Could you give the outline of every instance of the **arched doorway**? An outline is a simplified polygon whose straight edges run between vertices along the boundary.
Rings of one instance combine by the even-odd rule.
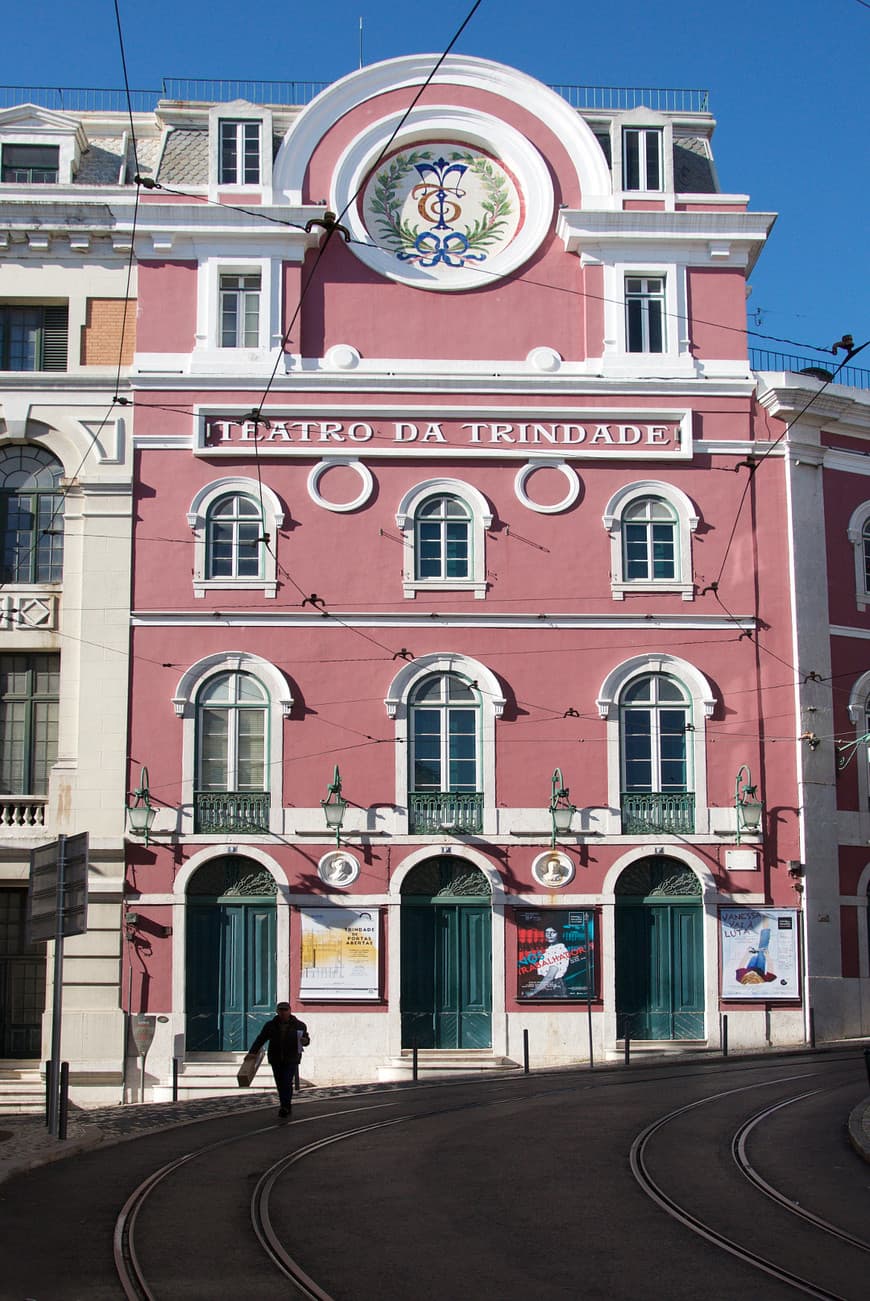
[[[482,870],[459,858],[446,855],[421,862],[407,875],[401,890],[401,1005],[402,1047],[446,1049],[484,1049],[492,1046],[492,913],[490,886]]]
[[[187,888],[186,921],[186,1051],[191,1052],[244,1052],[267,1017],[273,1013],[276,994],[276,884],[269,872],[258,863],[244,857],[226,856],[204,864],[192,877]]]
[[[617,1036],[643,1040],[680,1040],[704,1038],[703,912],[700,881],[689,868],[677,860],[657,855],[636,861],[627,867],[618,879],[615,890],[616,985]]]

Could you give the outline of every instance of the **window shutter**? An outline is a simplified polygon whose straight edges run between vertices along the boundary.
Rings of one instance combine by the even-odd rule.
[[[66,372],[67,368],[68,340],[68,305],[44,307],[42,370]]]

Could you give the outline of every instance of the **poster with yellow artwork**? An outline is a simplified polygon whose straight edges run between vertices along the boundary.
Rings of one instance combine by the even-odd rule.
[[[301,1000],[375,1000],[379,998],[379,909],[325,908],[301,910],[301,975],[300,996]]]

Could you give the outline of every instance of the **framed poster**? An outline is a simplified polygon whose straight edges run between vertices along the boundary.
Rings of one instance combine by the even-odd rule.
[[[594,929],[594,914],[591,910],[563,909],[543,909],[539,910],[516,910],[517,939],[517,998],[524,1001],[573,1001],[586,1000],[595,996]]]
[[[720,910],[721,956],[721,997],[726,999],[777,1000],[795,1000],[800,998],[799,967],[799,913],[796,909],[773,908],[728,908]]]
[[[379,957],[380,909],[324,908],[300,909],[301,925],[301,973],[300,996],[301,1000],[375,1000],[379,998]]]

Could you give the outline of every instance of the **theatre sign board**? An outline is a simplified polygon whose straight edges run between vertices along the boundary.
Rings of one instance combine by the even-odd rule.
[[[621,458],[687,460],[692,456],[691,410],[528,409],[487,411],[405,408],[400,411],[362,408],[330,411],[323,407],[275,407],[264,408],[261,417],[254,420],[250,409],[241,413],[228,408],[198,407],[195,451],[202,455],[247,456],[256,442],[258,455],[307,455],[352,450],[359,455],[395,455],[398,450],[429,456],[445,450],[460,456],[527,456],[538,454],[571,458]]]

